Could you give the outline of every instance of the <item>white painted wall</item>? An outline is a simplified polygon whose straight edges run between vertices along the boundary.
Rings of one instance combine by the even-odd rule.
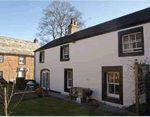
[[[60,92],[65,94],[64,89],[64,69],[67,68],[73,68],[73,85],[75,86],[91,88],[94,92],[91,97],[94,98],[100,101],[102,101],[102,70],[102,66],[123,66],[123,106],[127,106],[131,105],[134,100],[134,92],[131,90],[134,90],[134,83],[130,83],[133,81],[129,76],[130,75],[126,75],[128,67],[129,66],[126,65],[131,63],[127,60],[132,60],[136,59],[141,60],[145,60],[147,56],[150,60],[150,47],[149,43],[150,35],[149,31],[150,29],[150,23],[145,23],[147,24],[140,25],[133,27],[104,34],[88,38],[88,39],[81,40],[76,42],[77,43],[69,43],[70,61],[60,62],[60,46],[55,47],[48,49],[45,50],[45,63],[39,63],[39,52],[35,52],[36,62],[36,78],[37,82],[40,82],[40,71],[44,68],[49,69],[50,71],[50,88],[51,90],[60,91]],[[145,55],[144,56],[126,57],[118,57],[118,32],[121,31],[134,28],[139,26],[143,26]],[[115,104],[107,102],[112,105],[122,107],[122,105]]]

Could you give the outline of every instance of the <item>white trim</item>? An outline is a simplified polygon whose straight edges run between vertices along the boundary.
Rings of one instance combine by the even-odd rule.
[[[67,87],[68,89],[72,87],[73,86],[69,86],[69,80],[73,81],[71,80],[73,80],[72,75],[72,71],[67,71]],[[68,73],[70,73],[70,77],[69,74]]]
[[[114,97],[115,98],[119,98],[119,94],[115,94],[115,85],[119,85],[119,83],[116,83],[112,82],[112,83],[108,81],[108,73],[111,73],[111,72],[107,72],[107,96]],[[109,84],[113,84],[114,86],[114,94],[109,93]],[[116,73],[117,72],[113,72],[112,73]],[[119,73],[118,71],[117,73]],[[114,77],[113,78],[114,80]]]
[[[63,59],[68,59],[69,58],[69,47],[67,46],[68,47],[63,47]],[[68,48],[68,52],[65,52],[65,48]],[[66,57],[67,55],[68,57]]]
[[[19,56],[19,64],[25,64],[25,56]]]
[[[139,52],[139,48],[140,49],[142,49],[142,47],[137,47],[137,43],[140,42],[142,43],[142,37],[139,42],[136,38],[136,34],[140,34],[142,32],[135,32],[137,33],[132,33],[123,35],[122,38],[122,47],[123,53],[130,53],[135,52]],[[131,42],[129,41],[129,37],[130,35],[134,35],[135,39],[133,42]],[[128,36],[128,41],[126,42],[124,42],[124,37],[127,36]],[[127,44],[129,45],[129,48],[130,49],[125,49],[124,45]],[[135,43],[135,48],[131,47],[130,47],[129,43],[130,44],[132,44]],[[134,50],[136,51],[133,51]],[[143,50],[140,50],[141,51]]]

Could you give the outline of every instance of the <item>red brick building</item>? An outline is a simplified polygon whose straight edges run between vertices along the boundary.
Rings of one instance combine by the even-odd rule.
[[[24,77],[26,79],[34,79],[34,49],[35,51],[38,47],[39,49],[38,40],[36,39],[35,38],[34,42],[32,42],[16,39],[8,37],[0,37],[0,80],[4,80],[3,79],[7,81],[11,81],[16,79],[16,77]]]

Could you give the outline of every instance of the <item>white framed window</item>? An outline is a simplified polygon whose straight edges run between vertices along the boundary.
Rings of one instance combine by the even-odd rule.
[[[19,64],[23,64],[22,65],[26,63],[25,57],[26,58],[25,56],[19,56]]]
[[[127,53],[140,52],[142,51],[142,32],[137,32],[128,34],[122,36],[122,45],[123,43],[122,47],[123,53]]]
[[[3,73],[4,72],[0,71],[0,81],[3,77]]]
[[[2,55],[0,55],[0,62],[3,62],[4,56]]]
[[[67,46],[68,47],[63,47],[63,59],[68,59],[69,57],[69,47]]]
[[[72,75],[72,71],[67,71],[67,87],[68,89],[72,87],[72,79],[73,81]]]
[[[107,72],[107,96],[117,98],[119,98],[119,79],[120,75],[119,77],[119,72]]]

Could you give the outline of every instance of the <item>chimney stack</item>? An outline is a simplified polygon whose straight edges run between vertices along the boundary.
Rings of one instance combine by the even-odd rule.
[[[68,34],[71,34],[76,32],[79,31],[79,28],[77,24],[77,21],[74,20],[74,18],[71,18],[71,22],[69,26],[68,27]]]
[[[38,39],[36,37],[34,40],[34,43],[38,43]]]

